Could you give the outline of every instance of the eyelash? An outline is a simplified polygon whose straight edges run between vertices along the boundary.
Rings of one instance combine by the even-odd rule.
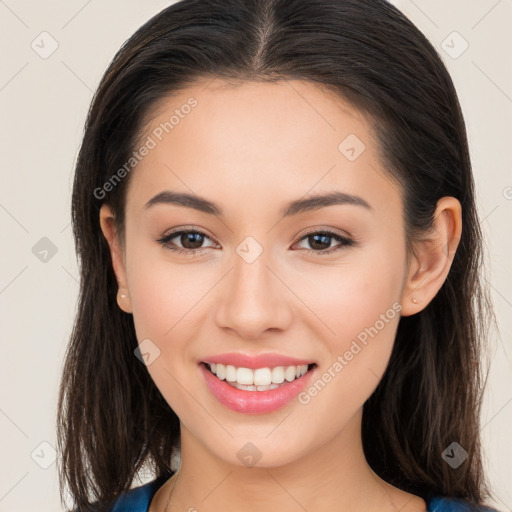
[[[340,245],[319,251],[311,249],[305,249],[306,252],[310,254],[321,255],[329,254],[350,246],[356,245],[354,240],[329,230],[320,230],[318,231],[312,231],[305,234],[297,241],[299,242],[308,237],[314,235],[326,235],[331,238],[333,238],[340,243]],[[163,246],[163,247],[176,253],[191,256],[205,248],[205,247],[194,249],[186,249],[178,247],[172,247],[167,244],[174,238],[180,235],[192,233],[201,235],[211,240],[211,238],[205,233],[199,230],[193,229],[188,230],[180,230],[172,232],[156,240]]]

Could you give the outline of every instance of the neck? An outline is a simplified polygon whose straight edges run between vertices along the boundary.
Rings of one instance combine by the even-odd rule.
[[[296,512],[300,510],[342,510],[346,512],[368,510],[412,512],[425,510],[425,504],[423,500],[387,484],[372,471],[365,459],[361,439],[361,410],[351,420],[344,430],[327,443],[292,462],[280,466],[264,467],[264,457],[253,467],[229,463],[217,457],[208,450],[182,424],[181,431],[181,469],[160,490],[150,511],[169,512],[180,510],[210,512],[222,510],[243,510],[249,512],[267,512],[274,509],[283,512]],[[172,489],[168,509],[164,511],[168,496]]]

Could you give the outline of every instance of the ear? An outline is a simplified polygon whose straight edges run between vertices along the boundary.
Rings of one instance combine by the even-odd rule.
[[[419,241],[414,242],[413,249],[409,265],[408,274],[402,293],[402,316],[410,316],[424,309],[435,296],[445,281],[450,269],[461,237],[462,227],[462,215],[460,202],[455,197],[443,197],[438,201],[434,218],[434,224],[431,230]]]
[[[100,224],[102,232],[108,243],[110,251],[113,268],[119,287],[117,297],[117,302],[120,308],[127,313],[132,313],[132,309],[127,281],[124,253],[116,233],[115,217],[110,206],[103,204],[100,210]]]

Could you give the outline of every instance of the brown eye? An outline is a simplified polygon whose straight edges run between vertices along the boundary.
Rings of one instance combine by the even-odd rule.
[[[211,240],[205,233],[195,230],[182,230],[170,233],[157,240],[157,241],[170,250],[182,253],[193,253],[203,248],[215,246],[215,244],[203,247],[203,243],[207,240]]]
[[[311,249],[306,248],[307,251],[319,254],[331,253],[344,247],[353,245],[354,241],[351,239],[329,231],[318,231],[307,234],[300,239],[306,241]],[[332,240],[339,242],[337,246],[331,247]]]
[[[183,247],[187,249],[196,249],[201,247],[204,238],[202,234],[195,232],[185,232],[187,233],[182,233],[176,236],[179,236],[179,240]]]

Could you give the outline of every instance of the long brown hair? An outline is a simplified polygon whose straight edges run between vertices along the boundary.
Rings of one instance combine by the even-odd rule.
[[[158,101],[200,78],[271,81],[300,78],[327,87],[368,115],[378,137],[381,160],[402,189],[408,246],[431,226],[437,201],[444,196],[455,196],[462,204],[462,237],[445,283],[427,307],[416,315],[401,318],[392,355],[385,375],[363,409],[363,444],[368,463],[381,478],[426,500],[435,495],[463,497],[476,505],[489,495],[482,468],[479,422],[481,398],[484,385],[481,358],[493,311],[482,277],[483,247],[464,121],[453,83],[438,54],[424,36],[400,11],[383,0],[183,0],[165,9],[142,26],[118,51],[103,77],[90,107],[76,167],[72,201],[72,221],[81,277],[78,310],[66,356],[60,390],[58,420],[59,472],[62,502],[67,487],[75,505],[85,512],[97,501],[96,510],[107,510],[118,495],[128,489],[141,468],[149,468],[156,478],[170,476],[170,452],[179,440],[179,420],[153,383],[144,365],[133,355],[137,345],[132,316],[120,310],[116,302],[117,285],[108,247],[99,226],[99,208],[106,202],[114,209],[119,237],[123,236],[125,195],[130,173],[107,193],[103,187],[130,157],[147,115]],[[468,459],[455,470],[440,455],[454,441],[468,453]]]

